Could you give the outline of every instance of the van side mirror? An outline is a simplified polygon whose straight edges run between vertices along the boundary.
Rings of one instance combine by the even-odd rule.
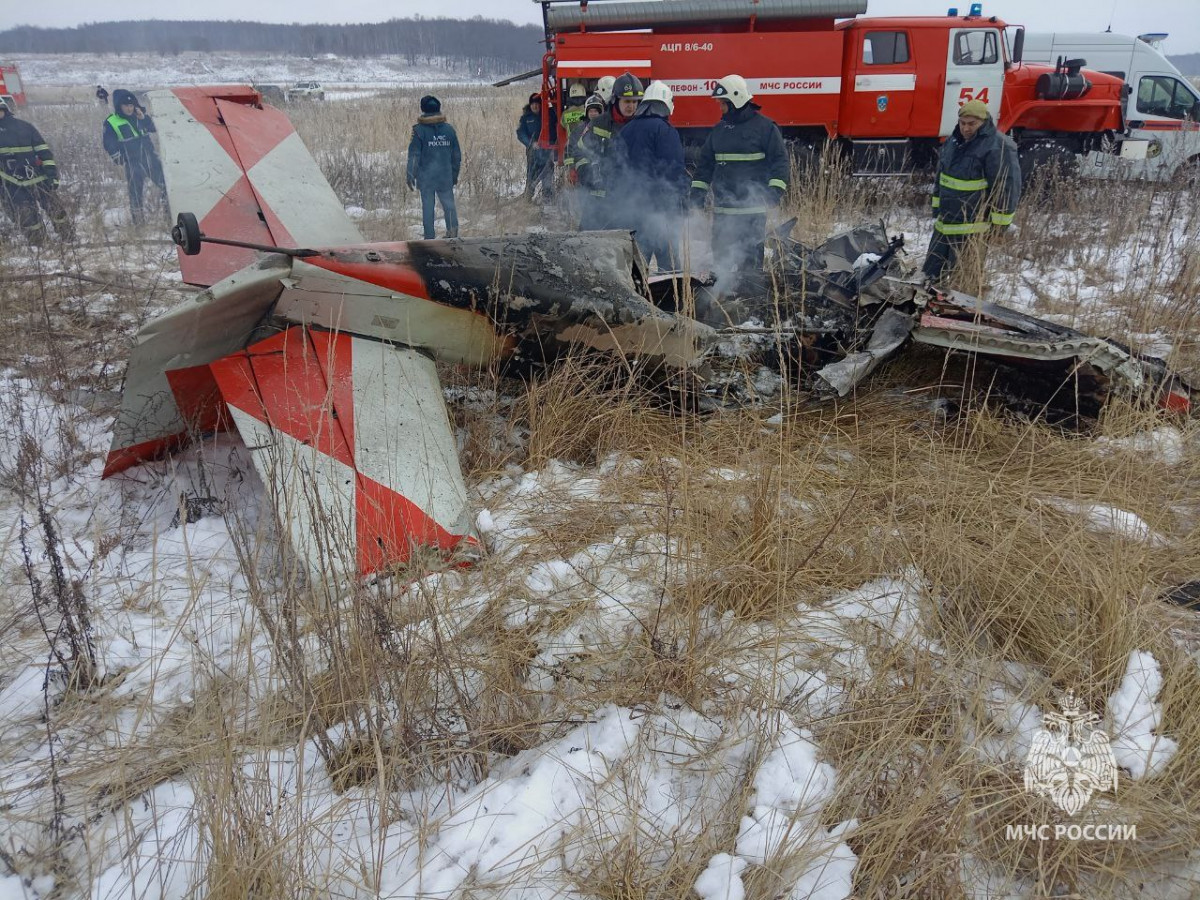
[[[1025,38],[1025,29],[1022,27],[1017,30],[1014,40],[1012,51],[1012,61],[1015,65],[1021,63],[1023,56],[1023,49]]]

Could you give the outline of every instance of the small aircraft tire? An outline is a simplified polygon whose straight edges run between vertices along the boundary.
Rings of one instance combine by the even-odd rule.
[[[189,256],[196,255],[200,252],[202,235],[195,214],[185,212],[178,215],[176,224],[172,229],[171,235],[173,242],[181,248],[184,254]]]

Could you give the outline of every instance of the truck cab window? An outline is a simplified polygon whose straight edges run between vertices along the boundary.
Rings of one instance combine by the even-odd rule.
[[[979,30],[977,31],[961,31],[956,34],[953,57],[954,65],[986,65],[995,64],[999,58],[999,47],[996,30]]]
[[[1176,119],[1195,119],[1197,111],[1197,98],[1180,80],[1171,76],[1146,76],[1141,79],[1138,87],[1137,111],[1144,114],[1161,116]]]
[[[869,32],[864,35],[863,54],[863,63],[867,65],[893,65],[907,63],[910,59],[906,32]]]

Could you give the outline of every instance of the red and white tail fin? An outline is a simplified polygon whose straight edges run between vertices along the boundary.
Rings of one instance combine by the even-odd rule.
[[[266,486],[295,553],[317,572],[366,575],[389,565],[405,563],[419,547],[445,553],[474,540],[464,482],[434,363],[417,352],[376,341],[297,326],[209,365],[219,390]]]
[[[194,213],[205,235],[271,246],[295,247],[332,246],[361,243],[362,237],[284,113],[261,104],[260,95],[247,85],[218,87],[184,87],[150,93],[149,98],[158,134],[172,220],[181,212]],[[208,287],[252,263],[258,255],[253,250],[206,243],[197,256],[178,255],[185,282]]]

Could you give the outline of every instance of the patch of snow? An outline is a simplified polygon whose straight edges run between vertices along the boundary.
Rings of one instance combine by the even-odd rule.
[[[1130,655],[1122,682],[1108,702],[1108,713],[1112,723],[1112,748],[1119,766],[1129,770],[1134,781],[1163,770],[1178,748],[1177,742],[1167,736],[1155,733],[1161,727],[1162,705],[1156,701],[1163,684],[1162,674],[1158,662],[1150,652],[1134,651]]]

